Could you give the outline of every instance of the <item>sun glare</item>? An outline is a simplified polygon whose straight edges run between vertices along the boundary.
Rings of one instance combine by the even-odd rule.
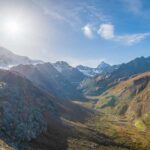
[[[20,35],[23,31],[23,26],[21,22],[19,22],[19,20],[12,19],[8,19],[5,23],[4,26],[6,33],[12,36],[16,36]]]

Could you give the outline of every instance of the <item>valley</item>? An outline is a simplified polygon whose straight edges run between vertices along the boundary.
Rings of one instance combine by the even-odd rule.
[[[117,84],[104,92],[104,93],[99,96],[89,96],[89,102],[83,102],[77,103],[85,107],[92,108],[99,112],[99,116],[97,116],[93,119],[91,120],[89,124],[97,131],[99,131],[113,138],[116,142],[127,145],[131,148],[128,149],[143,149],[147,150],[150,148],[149,145],[150,140],[149,138],[150,134],[150,130],[149,119],[150,118],[149,113],[150,99],[149,95],[150,93],[149,89],[150,83],[149,76],[150,78],[150,74],[149,72],[138,75],[136,75],[126,80],[121,81]]]
[[[0,148],[6,150],[81,150],[150,150],[150,110],[149,112],[150,104],[150,66],[150,58],[138,58],[126,64],[117,65],[117,68],[103,63],[99,69],[102,68],[99,74],[93,76],[84,74],[79,70],[62,61],[54,63],[47,63],[33,64],[35,63],[27,64],[24,62],[24,58],[17,56],[21,63],[17,65],[13,65],[9,70],[8,67],[13,63],[8,61],[5,69],[3,63],[0,72],[0,140],[1,138]],[[11,60],[11,52],[7,50],[10,55],[8,60]],[[4,47],[3,49],[3,58],[4,56]],[[12,56],[15,57],[14,53]]]

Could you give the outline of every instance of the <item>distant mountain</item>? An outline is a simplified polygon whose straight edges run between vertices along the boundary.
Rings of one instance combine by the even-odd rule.
[[[110,67],[111,65],[108,64],[103,61],[97,66],[97,69],[99,69],[103,71],[104,70]]]
[[[30,65],[22,65],[16,66],[11,68],[11,70],[18,72],[22,75],[24,76],[31,81],[37,86],[41,89],[47,92],[53,93],[53,95],[66,99],[70,99],[71,100],[81,98],[81,94],[71,82],[66,79],[66,76],[64,76],[59,72],[55,69],[51,63],[42,63],[44,64]]]
[[[146,57],[141,57],[137,58],[127,63],[125,63],[121,65],[120,66],[120,67],[111,74],[111,78],[115,80],[115,79],[119,78],[118,79],[129,77],[133,75],[145,72],[150,71],[150,57],[144,58]]]
[[[73,66],[72,68],[67,62],[63,61],[58,61],[55,63],[53,63],[53,65],[57,71],[62,72],[65,70],[72,70]]]
[[[2,47],[0,47],[0,68],[10,68],[12,66],[22,64],[33,64],[42,63],[42,61],[37,60],[33,60],[25,56],[21,56],[17,55],[10,51]]]
[[[139,57],[141,58],[137,58],[127,63],[122,64],[117,68],[112,71],[108,76],[102,75],[101,74],[96,76],[91,79],[86,80],[81,83],[81,87],[84,91],[87,94],[92,95],[99,94],[103,92],[112,86],[116,84],[122,80],[124,80],[128,78],[137,74],[143,73],[149,71],[150,71],[150,57],[145,58],[143,57]],[[91,90],[91,85],[93,85],[93,87]]]
[[[95,68],[91,68],[86,66],[80,65],[76,67],[77,69],[85,75],[91,77],[95,76],[99,74],[100,74],[107,75],[105,74],[109,75],[114,69],[118,68],[117,64],[116,66],[112,66],[104,62],[102,62]]]
[[[105,111],[105,112],[113,114],[122,115],[126,116],[129,120],[134,121],[136,127],[140,129],[140,125],[144,127],[142,128],[145,128],[150,125],[150,90],[149,92],[150,86],[150,72],[145,72],[147,73],[144,73],[128,79],[129,80],[122,81],[108,90],[98,97],[99,101],[97,102],[96,107],[97,109],[101,109],[101,111]]]
[[[54,68],[63,75],[66,79],[70,81],[73,85],[78,86],[79,84],[86,76],[76,68],[75,68],[71,66],[66,62],[62,61],[58,61],[55,63],[53,63]]]
[[[85,75],[89,77],[95,76],[95,75],[99,73],[95,68],[91,68],[87,66],[80,65],[79,64],[76,68]]]

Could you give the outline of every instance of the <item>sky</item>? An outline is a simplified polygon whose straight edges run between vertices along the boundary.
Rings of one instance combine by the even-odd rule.
[[[129,61],[137,57],[144,56],[150,56],[150,1],[148,0],[0,0],[0,46],[4,47],[18,54],[29,56],[30,58],[39,59],[49,62],[54,62],[60,60],[66,61],[71,65],[75,66],[80,64],[95,67],[102,61],[112,64],[118,64]]]

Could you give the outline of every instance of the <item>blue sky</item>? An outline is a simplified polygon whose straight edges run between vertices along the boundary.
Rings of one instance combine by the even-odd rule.
[[[26,55],[35,58],[53,62],[59,60],[65,60],[74,66],[80,64],[96,67],[101,61],[105,61],[111,64],[118,64],[123,62],[127,62],[136,57],[145,56],[150,56],[150,5],[150,0],[76,0],[4,0],[6,1],[0,0],[0,24],[2,27],[0,30],[0,45],[5,47],[17,53],[17,54]],[[9,22],[10,18],[20,26],[20,30],[16,29],[17,32],[9,33],[5,26],[6,18]]]

